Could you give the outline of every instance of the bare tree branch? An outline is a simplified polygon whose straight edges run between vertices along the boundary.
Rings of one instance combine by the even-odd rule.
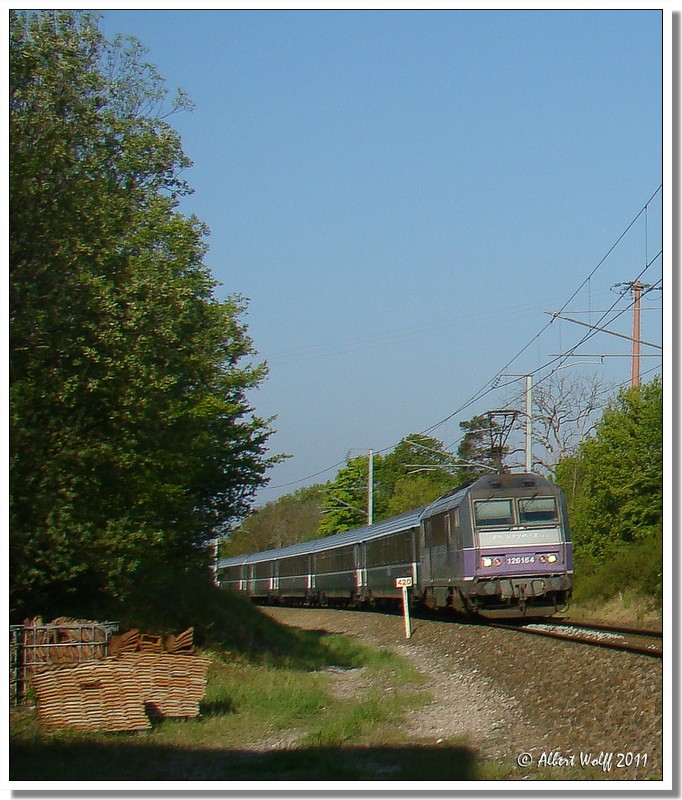
[[[565,374],[560,376],[555,375],[537,386],[533,394],[533,438],[540,452],[534,452],[534,463],[553,475],[558,462],[564,458],[573,454],[581,442],[590,436],[603,409],[608,401],[609,393],[601,379],[597,376],[587,377],[576,375]]]

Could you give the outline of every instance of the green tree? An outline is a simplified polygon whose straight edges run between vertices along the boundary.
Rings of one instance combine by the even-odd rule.
[[[321,519],[321,501],[323,490],[322,484],[309,487],[305,487],[256,509],[245,519],[220,548],[221,556],[226,557],[278,548],[315,538]]]
[[[452,456],[444,451],[443,444],[437,439],[420,434],[411,434],[401,440],[391,452],[385,455],[377,454],[373,455],[373,520],[378,521],[411,510],[432,501],[454,485],[450,468]],[[369,470],[368,455],[349,460],[338,473],[336,479],[325,486],[323,501],[324,514],[319,530],[320,535],[327,535],[359,527],[367,523]]]
[[[107,42],[90,13],[60,12],[10,12],[10,505],[11,539],[10,564],[12,603],[18,612],[108,609],[133,593],[145,577],[171,566],[207,563],[207,542],[247,509],[272,460],[265,456],[270,423],[255,416],[245,394],[265,379],[265,366],[250,364],[254,351],[243,320],[245,305],[239,296],[217,301],[214,281],[204,263],[207,230],[201,221],[178,212],[179,199],[190,190],[180,175],[190,164],[166,115],[187,105],[181,95],[171,102],[157,72],[143,60],[142,46],[130,39]]]
[[[596,427],[594,436],[581,444],[575,457],[561,461],[557,468],[557,480],[564,490],[569,500],[577,552],[599,560],[615,546],[642,540],[655,535],[662,523],[662,383],[658,378],[648,384],[623,391],[608,407]]]
[[[367,525],[369,456],[362,456],[348,460],[346,466],[339,470],[335,480],[325,485],[322,500],[322,519],[317,532],[321,537]],[[382,461],[381,455],[377,454],[372,457],[375,481],[379,478]]]
[[[456,479],[453,475],[454,456],[445,451],[443,443],[438,439],[421,434],[412,434],[401,440],[392,452],[386,455],[382,471],[382,478],[389,489],[390,494],[383,506],[383,513],[387,517],[409,511],[431,502],[455,486]]]
[[[389,517],[410,511],[429,504],[454,487],[452,476],[447,474],[436,476],[422,473],[406,475],[400,478],[395,483],[392,495],[388,502],[386,510]]]
[[[423,434],[410,434],[401,440],[392,451],[385,456],[382,471],[382,477],[391,488],[399,478],[409,474],[419,473],[428,476],[447,479],[451,481],[448,470],[451,470],[454,459],[453,455],[445,451],[443,443],[434,437],[430,437]]]
[[[459,466],[457,474],[457,483],[462,484],[467,484],[488,473],[498,471],[495,456],[492,448],[490,434],[491,423],[486,415],[478,415],[469,420],[458,423],[464,434],[457,451],[457,459]]]

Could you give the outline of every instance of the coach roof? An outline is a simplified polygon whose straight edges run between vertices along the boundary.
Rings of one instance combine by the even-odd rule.
[[[245,555],[235,556],[218,562],[217,567],[222,568],[250,563],[256,563],[308,554],[368,541],[397,533],[418,527],[421,514],[423,507],[392,518],[378,522],[370,526],[366,526],[341,533],[318,539],[302,542],[282,548]]]

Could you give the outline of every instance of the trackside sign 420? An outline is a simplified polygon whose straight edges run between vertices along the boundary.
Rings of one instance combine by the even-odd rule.
[[[413,581],[412,577],[400,577],[395,579],[395,588],[410,587],[413,585]]]

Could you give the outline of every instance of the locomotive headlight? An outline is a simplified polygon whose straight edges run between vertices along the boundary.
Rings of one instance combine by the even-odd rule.
[[[557,560],[557,555],[552,553],[553,554],[548,554],[546,557],[547,562],[550,563],[555,563]]]
[[[483,567],[491,567],[493,564],[493,560],[491,557],[485,556],[481,558],[481,562]]]

